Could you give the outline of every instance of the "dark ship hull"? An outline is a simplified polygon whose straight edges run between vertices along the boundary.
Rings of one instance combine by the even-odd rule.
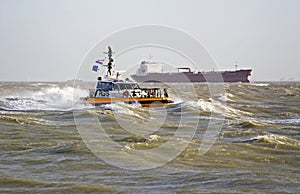
[[[252,69],[247,69],[245,70],[226,71],[214,72],[216,71],[208,72],[186,72],[164,73],[149,73],[145,75],[131,75],[132,79],[133,79],[138,82],[240,82],[249,83],[249,79],[248,78],[251,74]]]

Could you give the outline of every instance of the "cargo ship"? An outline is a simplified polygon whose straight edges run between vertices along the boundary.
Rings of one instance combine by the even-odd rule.
[[[251,75],[252,69],[244,69],[228,71],[211,71],[205,72],[193,71],[188,67],[177,68],[177,72],[163,72],[163,64],[152,60],[148,61],[143,60],[141,63],[139,68],[135,74],[131,75],[132,79],[138,82],[241,82],[248,83],[250,82],[248,78]]]

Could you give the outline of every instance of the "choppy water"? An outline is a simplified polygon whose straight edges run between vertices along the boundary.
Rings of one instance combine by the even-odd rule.
[[[300,83],[264,83],[242,84],[225,84],[225,95],[212,99],[206,84],[194,84],[197,99],[188,100],[190,95],[185,84],[177,84],[172,86],[183,92],[185,99],[176,99],[176,103],[166,109],[162,108],[156,109],[143,108],[138,105],[115,104],[96,108],[73,101],[74,88],[64,83],[0,83],[0,191],[4,193],[15,192],[58,192],[90,192],[101,193],[105,192],[138,193],[224,193],[273,192],[300,193]],[[129,170],[121,167],[131,162],[129,158],[124,158],[120,151],[131,154],[137,151],[143,153],[160,147],[172,141],[170,152],[179,150],[183,144],[188,146],[176,157],[166,164],[151,169],[139,170]],[[85,131],[77,130],[78,124],[84,126],[87,131],[98,126],[91,119],[95,117],[112,141],[121,147],[112,154],[120,160],[114,161],[107,160],[107,153],[101,152],[103,158],[95,155],[87,146],[80,135],[84,135]],[[211,135],[207,128],[210,121],[219,120],[222,124],[221,130],[214,131],[218,137],[212,147],[205,154],[198,151],[204,145],[207,140],[205,135]],[[190,131],[196,123],[196,131],[192,139],[175,138],[177,129]],[[137,160],[136,167],[151,165],[152,155],[145,155],[146,160]],[[87,90],[76,89],[75,98],[87,95]],[[166,152],[160,152],[161,156],[155,159],[160,162],[171,156]],[[111,151],[116,148],[103,143],[102,148]],[[224,121],[214,117],[214,113],[224,114]],[[184,117],[184,122],[177,119]],[[179,97],[172,93],[174,98]]]

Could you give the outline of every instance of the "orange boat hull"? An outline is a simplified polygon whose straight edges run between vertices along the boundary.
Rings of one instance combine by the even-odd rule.
[[[170,98],[154,97],[150,98],[87,98],[83,99],[84,102],[97,106],[104,105],[102,104],[107,104],[121,102],[132,104],[137,103],[141,104],[142,107],[160,107],[167,106],[173,103],[175,101],[170,100]]]

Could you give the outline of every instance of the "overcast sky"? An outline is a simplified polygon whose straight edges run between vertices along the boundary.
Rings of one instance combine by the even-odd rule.
[[[212,0],[202,1],[183,0],[179,1],[173,0],[119,0],[96,1],[88,0],[0,0],[0,81],[64,81],[74,77],[81,62],[87,53],[91,49],[100,41],[114,32],[133,26],[152,24],[171,26],[186,32],[198,39],[210,52],[216,61],[220,70],[228,70],[233,69],[236,62],[239,68],[252,68],[253,72],[251,77],[251,81],[279,81],[300,80],[300,0]]]

